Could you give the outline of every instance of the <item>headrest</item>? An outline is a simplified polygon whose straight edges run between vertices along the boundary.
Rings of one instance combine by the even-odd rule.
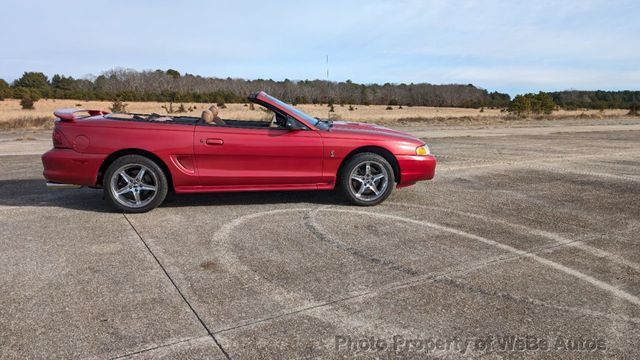
[[[214,120],[214,114],[209,110],[205,110],[202,112],[201,119],[203,120],[207,123],[211,124]]]
[[[209,111],[211,111],[212,112],[214,117],[216,117],[218,115],[219,111],[218,107],[215,104],[210,106]]]

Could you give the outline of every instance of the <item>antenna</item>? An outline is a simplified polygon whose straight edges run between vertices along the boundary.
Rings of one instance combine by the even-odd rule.
[[[327,81],[329,81],[329,57],[330,56],[326,55],[326,63],[327,69],[326,74],[327,72]]]
[[[329,72],[329,56],[327,53],[326,58],[326,66],[327,86],[327,100],[329,103],[330,99],[330,91]],[[328,120],[330,120],[331,113],[331,108],[328,103]]]

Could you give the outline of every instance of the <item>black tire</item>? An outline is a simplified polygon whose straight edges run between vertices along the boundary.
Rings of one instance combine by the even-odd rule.
[[[111,202],[115,208],[123,212],[130,213],[142,213],[153,209],[161,204],[164,200],[168,191],[168,183],[165,175],[161,168],[153,161],[145,156],[137,155],[125,155],[115,160],[108,168],[103,178],[103,188],[106,196]],[[121,190],[122,192],[119,196],[116,191]],[[126,175],[129,179],[124,179]],[[140,174],[143,169],[145,170]]]
[[[395,181],[393,169],[387,160],[383,157],[374,153],[365,152],[357,154],[351,158],[343,165],[339,174],[338,183],[338,190],[353,204],[361,206],[371,206],[379,204],[387,198],[391,193],[395,184]],[[369,173],[366,172],[366,165],[368,162],[370,170]],[[355,180],[355,176],[361,178],[361,180]],[[385,184],[381,183],[384,178]]]

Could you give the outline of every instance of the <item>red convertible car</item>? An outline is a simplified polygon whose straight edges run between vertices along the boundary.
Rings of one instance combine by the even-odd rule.
[[[434,177],[436,160],[424,142],[408,134],[375,125],[316,119],[262,91],[249,97],[250,101],[262,106],[265,114],[269,116],[265,121],[231,120],[218,118],[216,108],[204,111],[202,117],[172,116],[153,114],[110,113],[98,110],[64,109],[54,112],[57,118],[52,136],[54,148],[43,155],[44,175],[50,188],[87,187],[103,188],[106,196],[117,209],[126,212],[146,212],[160,205],[169,190],[178,193],[282,190],[324,190],[339,189],[349,201],[358,205],[375,205],[387,198],[394,187],[403,187]]]

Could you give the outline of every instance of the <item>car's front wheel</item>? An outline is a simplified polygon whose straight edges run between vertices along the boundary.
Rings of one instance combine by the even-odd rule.
[[[168,189],[168,183],[163,171],[155,162],[146,157],[138,155],[125,155],[115,160],[108,168],[103,179],[103,187],[106,194],[109,199],[116,208],[124,212],[133,213],[137,213],[146,212],[160,205],[165,199]]]
[[[387,160],[383,157],[374,153],[360,153],[349,159],[340,172],[339,186],[346,198],[354,204],[364,206],[369,206],[378,204],[385,200],[391,193],[395,182],[393,169]]]

